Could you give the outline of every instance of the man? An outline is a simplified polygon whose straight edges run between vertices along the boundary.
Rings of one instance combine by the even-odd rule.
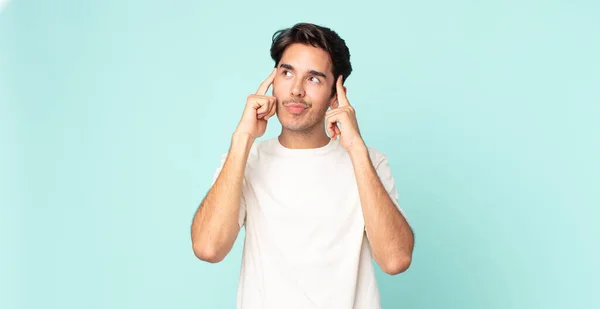
[[[352,70],[345,42],[331,29],[311,24],[301,23],[275,33],[270,51],[276,67],[254,94],[248,97],[240,122],[232,136],[230,148],[214,176],[213,184],[194,216],[191,232],[194,253],[199,259],[213,263],[223,260],[230,251],[242,226],[246,229],[237,302],[242,309],[287,308],[331,309],[336,308],[381,308],[372,259],[388,274],[397,274],[406,270],[411,262],[414,240],[413,233],[397,201],[397,193],[387,159],[382,153],[366,146],[360,134],[354,109],[346,96],[346,88],[343,83]],[[283,127],[278,137],[254,142],[265,133],[268,120],[275,114]],[[272,86],[272,97],[266,92]]]

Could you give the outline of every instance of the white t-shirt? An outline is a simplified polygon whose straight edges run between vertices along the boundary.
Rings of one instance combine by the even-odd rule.
[[[374,272],[371,251],[366,233],[357,185],[351,160],[346,150],[335,140],[323,147],[312,149],[293,149],[282,147],[277,137],[254,143],[248,158],[242,192],[239,221],[240,226],[246,226],[237,301],[237,309],[325,309],[342,308],[371,309],[380,308],[379,292]],[[377,150],[369,148],[370,158],[384,186],[401,213],[396,190],[387,158]],[[214,176],[214,181],[220,172],[221,164]],[[226,157],[226,153],[222,158],[221,165]]]

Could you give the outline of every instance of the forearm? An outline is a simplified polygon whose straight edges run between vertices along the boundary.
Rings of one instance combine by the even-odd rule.
[[[367,148],[360,146],[350,152],[354,168],[366,230],[375,260],[386,273],[395,274],[402,272],[407,269],[410,264],[414,242],[412,230],[404,217],[393,202],[378,176],[374,166],[370,159]]]
[[[240,202],[245,169],[250,149],[254,139],[246,135],[233,135],[229,152],[220,173],[195,214],[192,225],[192,240],[194,252],[199,259],[213,262],[221,261],[231,249],[239,232],[239,227],[238,223]]]

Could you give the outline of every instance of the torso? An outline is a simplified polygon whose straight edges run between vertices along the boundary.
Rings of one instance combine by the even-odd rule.
[[[364,231],[364,222],[352,164],[346,151],[335,141],[319,149],[285,149],[275,138],[255,144],[248,159],[243,192],[245,208],[245,237],[242,266],[238,292],[238,308],[246,309],[283,308],[379,308],[379,298],[369,246]]]

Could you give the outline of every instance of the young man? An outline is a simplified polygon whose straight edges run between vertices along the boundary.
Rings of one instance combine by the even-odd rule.
[[[397,192],[387,159],[382,153],[366,146],[360,134],[354,110],[347,97],[343,83],[352,71],[349,52],[344,41],[334,31],[317,25],[302,23],[275,33],[270,51],[276,67],[255,93],[248,97],[240,122],[232,136],[230,148],[214,176],[213,184],[194,216],[191,232],[194,253],[199,259],[213,263],[221,261],[230,251],[242,226],[246,229],[237,302],[241,309],[290,308],[316,309],[345,308],[381,308],[372,259],[388,274],[397,274],[406,270],[411,262],[414,240],[413,233],[397,201]],[[264,133],[269,119],[276,114],[283,128],[279,137],[256,142]],[[273,96],[266,95],[271,85]]]

